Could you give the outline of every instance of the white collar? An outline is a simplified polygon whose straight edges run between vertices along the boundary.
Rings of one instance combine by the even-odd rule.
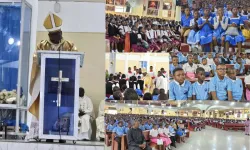
[[[186,80],[184,80],[183,84],[180,85],[179,82],[178,83],[175,79],[174,81],[175,83],[180,86],[184,87]]]

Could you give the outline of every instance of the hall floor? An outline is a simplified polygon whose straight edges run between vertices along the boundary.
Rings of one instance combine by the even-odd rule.
[[[215,128],[209,126],[205,126],[207,127],[201,131],[193,132],[191,132],[191,136],[186,141],[186,143],[178,144],[177,145],[177,149],[173,148],[171,149],[180,150],[250,150],[250,136],[246,136],[243,131],[230,131],[232,130],[227,131]]]

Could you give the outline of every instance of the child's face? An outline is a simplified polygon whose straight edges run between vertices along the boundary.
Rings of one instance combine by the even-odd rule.
[[[193,56],[189,56],[188,58],[188,62],[191,63],[193,62]]]
[[[232,12],[234,15],[238,14],[238,9],[237,8],[233,8],[232,11]]]
[[[197,74],[197,78],[202,81],[206,80],[205,79],[205,72],[201,71],[200,70]]]
[[[204,15],[207,16],[209,16],[210,10],[209,9],[205,9],[204,11]]]
[[[176,64],[178,63],[178,58],[174,57],[172,61],[175,65]]]
[[[186,8],[185,11],[185,15],[188,15],[186,16],[190,15],[190,11],[189,8]]]
[[[233,71],[229,74],[228,75],[229,78],[231,79],[235,79],[236,77],[236,71],[235,70]]]
[[[206,65],[207,64],[207,60],[205,59],[203,59],[202,62],[203,65]]]
[[[212,58],[212,54],[210,52],[208,55],[208,58]]]
[[[185,74],[183,70],[179,70],[181,71],[176,71],[174,75],[174,79],[179,83],[182,84],[184,82],[185,78]]]
[[[242,56],[243,59],[247,57],[246,56],[244,53]]]
[[[238,64],[241,64],[241,58],[238,58],[237,61]]]
[[[223,8],[219,8],[217,12],[219,16],[223,16],[224,11]]]

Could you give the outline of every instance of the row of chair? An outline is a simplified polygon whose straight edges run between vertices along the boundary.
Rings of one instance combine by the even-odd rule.
[[[115,134],[111,132],[106,132],[105,138],[105,142],[106,146],[111,146],[112,148],[112,150],[117,150],[118,148],[118,142],[114,140],[115,138]],[[150,142],[150,138],[149,135],[150,131],[148,130],[144,131],[143,130],[143,134],[146,141],[149,142],[150,147],[157,149],[158,149],[160,148],[156,145],[158,144],[152,143]],[[128,146],[127,137],[127,135],[123,135],[121,138],[121,150],[127,150]],[[180,137],[177,136],[176,142],[179,143],[181,143],[181,141]],[[190,132],[187,132],[186,135],[187,138],[191,137],[190,136]]]
[[[205,122],[208,123],[206,124],[215,128],[222,129],[228,131],[229,129],[237,131],[238,130],[243,130],[244,132],[245,126],[245,125],[241,123],[226,123],[222,124],[218,122],[209,121]]]

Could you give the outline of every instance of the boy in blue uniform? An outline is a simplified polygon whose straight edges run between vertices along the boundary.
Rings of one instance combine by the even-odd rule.
[[[225,77],[226,71],[226,66],[223,64],[219,64],[216,69],[217,75],[210,80],[209,85],[209,90],[212,96],[212,99],[215,100],[232,100],[232,89],[230,81],[231,80],[227,77]]]
[[[196,69],[196,75],[198,79],[199,80],[192,85],[193,89],[193,100],[208,100],[209,98],[209,85],[207,81],[205,81],[205,70],[202,68],[200,67]]]
[[[236,78],[236,71],[234,69],[230,68],[229,68],[227,72],[227,75],[230,79],[230,81],[232,85],[232,92],[233,100],[238,101],[242,100],[243,98],[243,87],[242,80],[238,78]]]
[[[236,69],[237,76],[241,76],[245,74],[245,68],[243,62],[242,64],[242,59],[239,57],[237,57],[236,62],[237,62],[234,66],[235,71]]]
[[[178,64],[178,60],[179,61],[177,56],[173,56],[172,58],[172,62],[169,67],[170,73],[170,77],[174,76],[173,75],[173,70],[176,68],[181,68],[181,65]]]
[[[125,133],[125,127],[123,126],[123,122],[121,121],[119,121],[118,126],[113,129],[113,134],[114,132],[115,136],[114,140],[117,141],[118,145],[118,150],[121,150],[121,138]]]
[[[187,52],[178,52],[177,55],[179,63],[179,64],[183,64],[187,63]]]
[[[110,124],[107,125],[107,132],[112,132],[113,130],[116,126],[114,123],[114,121],[111,121]]]
[[[205,45],[210,44],[210,51],[213,52],[213,45],[212,41],[213,37],[213,31],[214,27],[213,26],[214,22],[212,17],[209,16],[210,12],[209,8],[206,8],[204,11],[204,16],[200,17],[198,21],[198,25],[200,30],[200,45],[202,46],[202,50],[205,51]]]
[[[193,18],[190,13],[190,9],[187,7],[185,9],[185,15],[182,15],[181,18],[181,27],[182,25],[181,33],[181,37],[185,38],[184,39],[184,43],[187,43],[187,38],[189,34],[190,30],[190,22]]]
[[[192,98],[192,87],[191,83],[187,80],[185,80],[185,74],[183,69],[181,68],[176,68],[175,70],[174,68],[173,74],[174,82],[173,80],[170,84],[169,95],[169,99],[172,100],[191,100]]]

